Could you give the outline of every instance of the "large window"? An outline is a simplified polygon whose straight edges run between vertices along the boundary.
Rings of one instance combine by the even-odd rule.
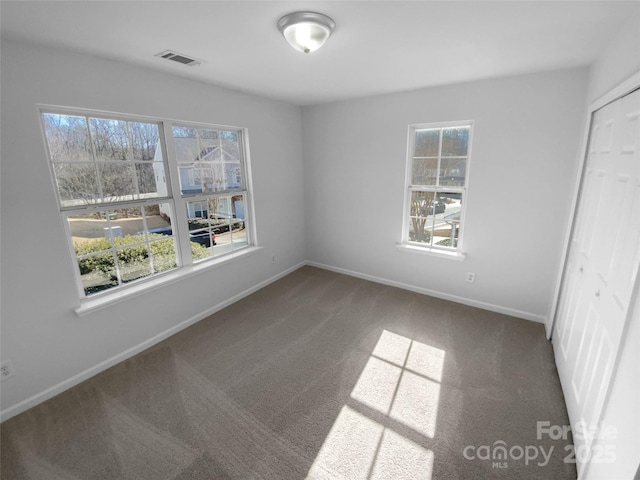
[[[425,124],[410,126],[409,133],[404,228],[403,243],[428,249],[455,252],[460,251],[462,240],[461,234],[464,211],[472,127],[472,122],[458,122],[454,123]]]
[[[122,116],[98,115],[43,109],[42,120],[61,213],[67,229],[82,298],[91,296],[213,258],[221,257],[249,245],[247,188],[244,130],[210,125],[191,125]]]

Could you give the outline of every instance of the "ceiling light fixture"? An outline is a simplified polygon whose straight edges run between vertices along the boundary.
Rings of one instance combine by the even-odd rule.
[[[335,22],[327,16],[316,12],[295,12],[283,16],[277,23],[278,28],[290,45],[297,50],[305,53],[309,53],[321,48],[333,31],[335,27]]]

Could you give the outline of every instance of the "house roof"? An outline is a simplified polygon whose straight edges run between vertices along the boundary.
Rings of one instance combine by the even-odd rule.
[[[239,162],[239,154],[236,143],[222,141],[222,147],[221,149],[217,139],[213,140],[198,140],[194,138],[183,138],[177,137],[174,141],[178,163],[182,164],[201,161],[208,162],[214,162],[223,160],[227,163],[232,162]]]

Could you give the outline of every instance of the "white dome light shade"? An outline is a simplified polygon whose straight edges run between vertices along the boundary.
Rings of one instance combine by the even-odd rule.
[[[306,53],[312,52],[320,48],[327,40],[335,27],[335,22],[330,18],[322,14],[311,12],[295,12],[284,16],[278,21],[277,26],[289,44],[296,50]]]

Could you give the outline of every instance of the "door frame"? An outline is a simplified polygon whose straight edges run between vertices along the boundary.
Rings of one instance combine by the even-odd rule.
[[[590,104],[587,112],[578,166],[578,174],[574,185],[570,213],[570,218],[563,239],[563,247],[561,257],[562,261],[557,274],[553,294],[552,304],[545,325],[546,336],[548,340],[552,340],[553,332],[557,318],[559,302],[562,292],[562,285],[565,277],[571,240],[575,228],[577,208],[582,194],[583,181],[588,153],[588,147],[593,116],[596,111],[608,104],[630,93],[640,87],[640,70],[629,78]],[[627,317],[623,331],[626,330]],[[633,292],[631,299],[635,298]],[[636,278],[636,288],[638,282]],[[634,288],[632,292],[638,289]]]

